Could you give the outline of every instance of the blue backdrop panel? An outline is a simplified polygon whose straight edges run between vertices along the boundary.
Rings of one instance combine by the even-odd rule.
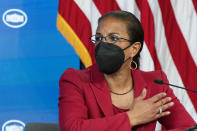
[[[61,75],[67,67],[79,68],[79,58],[71,47],[57,30],[56,25],[56,21],[58,4],[58,0],[15,0],[17,1],[9,0],[1,0],[0,3],[0,71],[0,127],[2,127],[5,122],[9,120],[19,120],[25,123],[30,122],[58,122],[58,100],[59,92],[58,81]],[[24,26],[17,28],[9,27],[3,19],[3,14],[8,24],[15,26],[24,23],[24,17],[20,12],[14,11],[6,14],[4,13],[10,9],[19,9],[26,13],[27,17],[27,22]]]

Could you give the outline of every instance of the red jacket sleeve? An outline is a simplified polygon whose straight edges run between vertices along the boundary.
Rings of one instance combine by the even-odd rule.
[[[170,88],[166,85],[162,85],[164,90],[167,94],[167,96],[171,97],[173,102],[174,102],[174,106],[173,106],[168,110],[172,113],[171,114],[165,117],[160,118],[159,121],[162,125],[163,125],[168,129],[173,129],[173,131],[175,131],[179,129],[184,130],[182,129],[186,129],[195,125],[196,125],[195,121],[192,118],[188,113],[180,102],[174,94],[172,89]],[[162,80],[167,83],[169,83],[166,76],[163,72],[161,72],[162,76]]]
[[[113,116],[94,119],[89,119],[88,116],[88,111],[84,98],[83,93],[83,89],[79,87],[76,83],[71,80],[76,78],[74,73],[70,71],[66,71],[60,80],[60,90],[59,105],[58,103],[59,109],[59,121],[60,127],[62,131],[131,131],[131,126],[129,122],[129,119],[126,113],[121,113]]]

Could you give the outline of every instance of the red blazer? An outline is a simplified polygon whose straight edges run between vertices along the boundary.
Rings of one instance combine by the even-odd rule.
[[[59,109],[59,122],[61,131],[129,131],[133,130],[137,131],[155,131],[156,121],[151,122],[147,124],[137,126],[133,129],[130,124],[128,116],[125,112],[117,114],[114,114],[113,109],[110,93],[105,79],[103,74],[99,72],[97,67],[98,66],[94,65],[84,70],[67,69],[61,77],[60,80],[60,86]],[[168,129],[181,130],[195,125],[195,122],[186,111],[179,101],[173,93],[172,89],[165,85],[159,85],[154,83],[154,79],[161,79],[166,82],[168,82],[167,78],[163,72],[159,71],[145,72],[138,70],[132,70],[132,74],[134,83],[135,91],[135,97],[139,96],[143,88],[147,88],[147,93],[146,98],[149,98],[161,92],[166,92],[168,97],[170,96],[175,104],[168,110],[172,113],[168,116],[158,119],[158,121]]]

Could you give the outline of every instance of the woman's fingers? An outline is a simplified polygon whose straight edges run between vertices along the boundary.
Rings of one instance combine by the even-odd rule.
[[[170,101],[171,101],[171,97],[168,97],[164,98],[160,100],[155,103],[157,107],[163,106],[164,105]]]
[[[171,101],[171,97],[167,97],[165,98],[164,98],[156,102],[155,104],[158,109],[159,110],[162,110],[162,112],[166,110],[175,104],[173,103],[175,102],[169,102]],[[157,111],[159,112],[161,111],[159,111]]]
[[[174,105],[174,102],[169,102],[171,103],[168,103],[164,105],[163,104],[160,108],[162,109],[162,111],[168,110],[167,109]]]
[[[154,119],[156,119],[169,115],[171,113],[169,111],[165,111],[165,112],[158,113],[155,117],[157,117]]]
[[[166,96],[166,93],[161,93],[159,94],[158,94],[150,98],[149,97],[149,101],[153,102],[154,103],[158,101],[165,96]]]
[[[171,113],[168,111],[166,111],[167,109],[174,105],[174,102],[170,102],[170,103],[165,104],[159,107],[158,109],[158,113],[156,114],[156,118],[158,118],[169,115]],[[167,101],[171,99],[167,98],[169,99],[165,101]]]

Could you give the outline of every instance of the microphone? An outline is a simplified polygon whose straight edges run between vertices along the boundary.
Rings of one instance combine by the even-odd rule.
[[[183,89],[197,93],[197,90],[194,90],[182,87],[175,85],[167,83],[166,84],[163,80],[157,79],[156,80],[155,78],[154,83],[162,85],[162,84],[172,86],[178,88]]]

